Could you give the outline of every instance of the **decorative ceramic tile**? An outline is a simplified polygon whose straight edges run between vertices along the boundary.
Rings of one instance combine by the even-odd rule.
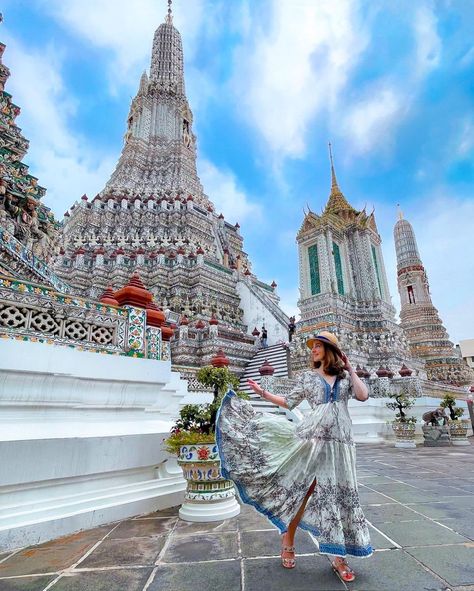
[[[145,338],[146,316],[145,310],[128,305],[123,307],[128,311],[128,318],[129,320],[128,325],[127,348],[130,352],[140,353],[145,354]]]
[[[161,360],[161,330],[156,327],[146,327],[146,357],[150,359]]]

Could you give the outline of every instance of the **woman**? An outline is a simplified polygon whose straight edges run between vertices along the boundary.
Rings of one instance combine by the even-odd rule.
[[[361,401],[368,400],[368,390],[364,383],[359,379],[346,356],[340,350],[337,338],[332,333],[324,331],[306,342],[311,351],[311,370],[303,372],[298,378],[295,387],[284,397],[268,393],[252,380],[247,381],[254,391],[268,401],[291,410],[306,398],[311,409],[298,424],[268,413],[256,412],[249,403],[228,392],[223,400],[217,417],[216,434],[224,476],[233,480],[238,489],[242,501],[253,506],[277,526],[282,534],[282,565],[286,568],[294,568],[296,564],[294,538],[297,527],[307,530],[318,539],[320,552],[333,557],[332,567],[344,582],[355,580],[355,574],[346,561],[346,555],[369,556],[373,553],[366,522],[359,501],[355,468],[355,450],[347,401],[353,397]]]

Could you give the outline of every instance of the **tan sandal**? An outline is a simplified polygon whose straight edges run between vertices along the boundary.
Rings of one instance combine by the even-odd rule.
[[[344,559],[340,559],[336,564],[335,560],[332,564],[333,571],[336,573],[343,582],[350,582],[354,581],[356,577],[355,573],[352,569],[346,562]]]
[[[285,568],[290,569],[295,568],[296,564],[296,560],[295,557],[291,558],[287,557],[283,557],[283,553],[285,552],[290,553],[295,553],[295,546],[283,546],[281,550],[281,556],[282,566]]]

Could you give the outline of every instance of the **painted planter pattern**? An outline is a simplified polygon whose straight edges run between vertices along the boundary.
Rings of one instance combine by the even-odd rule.
[[[235,490],[232,481],[226,479],[222,476],[221,469],[221,464],[216,443],[204,443],[192,445],[181,446],[178,458],[178,463],[182,468],[184,477],[187,481],[187,487],[185,500],[196,502],[203,502],[229,499],[235,496]]]
[[[469,445],[467,438],[467,434],[469,426],[469,421],[465,419],[453,421],[449,421],[449,429],[451,440],[452,445]]]
[[[393,422],[392,426],[397,442],[404,443],[414,443],[415,437],[415,430],[416,428],[414,424],[407,423],[403,423]]]

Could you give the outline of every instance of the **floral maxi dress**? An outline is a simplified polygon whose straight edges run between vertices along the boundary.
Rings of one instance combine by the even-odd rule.
[[[284,417],[255,410],[250,403],[239,398],[231,390],[225,395],[218,413],[216,424],[216,435],[224,477],[233,480],[243,502],[252,505],[284,533],[300,508],[311,485],[316,479],[316,487],[308,502],[299,526],[318,538],[320,553],[341,556],[350,555],[364,557],[373,554],[367,524],[360,504],[355,470],[355,448],[352,435],[352,424],[348,410],[348,399],[352,397],[352,384],[347,372],[331,386],[315,371],[308,370],[299,376],[296,385],[285,397],[287,405],[291,410],[305,398],[312,408],[299,423],[290,422]]]

